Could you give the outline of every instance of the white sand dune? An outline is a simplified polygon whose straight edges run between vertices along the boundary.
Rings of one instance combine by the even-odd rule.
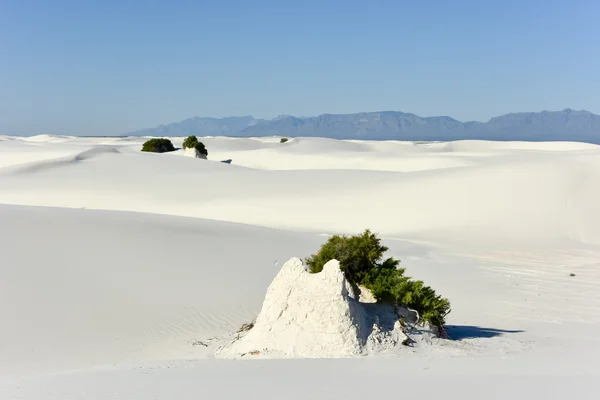
[[[60,143],[77,138],[73,136],[57,135],[41,134],[37,135],[28,137],[24,137],[20,139],[26,142],[32,142],[53,143]]]
[[[119,399],[174,398],[361,398],[368,395],[400,395],[462,398],[536,398],[597,398],[600,314],[600,178],[600,147],[579,143],[502,143],[473,141],[444,143],[368,142],[297,138],[280,145],[278,138],[253,139],[205,138],[209,161],[183,157],[181,151],[168,154],[140,153],[144,138],[80,138],[41,136],[30,139],[3,137],[0,141],[0,308],[0,399],[114,398]],[[366,228],[379,232],[410,275],[425,281],[451,300],[453,310],[448,320],[450,334],[457,340],[423,344],[387,357],[349,360],[271,361],[240,362],[211,359],[216,346],[259,313],[266,289],[286,259],[312,254],[331,232],[354,233]],[[217,162],[231,157],[232,165]]]
[[[0,277],[0,310],[4,323],[0,335],[2,354],[0,361],[0,375],[71,369],[115,363],[204,356],[205,346],[191,346],[193,340],[204,340],[233,331],[256,316],[267,286],[289,254],[305,254],[318,246],[320,239],[314,236],[212,221],[168,217],[150,214],[0,206],[2,247]]]
[[[23,163],[0,169],[0,199],[2,203],[152,212],[214,219],[287,229],[314,231],[359,231],[368,226],[384,235],[452,240],[459,238],[475,241],[495,239],[518,243],[572,240],[593,244],[600,243],[600,213],[590,212],[600,200],[600,187],[596,183],[600,175],[600,147],[579,151],[568,150],[497,154],[493,152],[486,158],[487,143],[482,151],[462,157],[470,159],[468,167],[440,168],[404,173],[385,171],[338,169],[322,170],[319,156],[311,156],[307,150],[303,153],[307,159],[299,170],[276,170],[279,161],[258,150],[255,157],[274,163],[271,170],[244,169],[237,166],[235,152],[231,152],[233,165],[211,162],[199,163],[195,160],[168,154],[144,154],[131,147],[106,146],[86,147],[79,152],[63,158]],[[446,157],[434,152],[409,156],[395,155],[406,162],[428,162],[433,156]],[[316,157],[316,169],[309,169],[311,157]],[[365,163],[348,155],[348,163]],[[382,154],[374,150],[369,156],[375,160]],[[322,143],[318,139],[313,147],[318,148]]]

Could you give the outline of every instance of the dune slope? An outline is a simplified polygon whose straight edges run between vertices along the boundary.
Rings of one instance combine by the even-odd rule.
[[[303,254],[318,245],[319,237],[219,222],[148,214],[5,206],[0,206],[0,234],[3,250],[0,254],[0,314],[5,322],[0,334],[1,352],[0,375],[81,368],[87,366],[136,361],[204,356],[205,346],[193,344],[194,340],[205,340],[237,329],[244,323],[252,320],[259,311],[264,291],[288,254]]]

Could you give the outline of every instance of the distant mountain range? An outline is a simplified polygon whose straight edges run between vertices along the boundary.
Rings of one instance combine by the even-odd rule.
[[[325,114],[314,117],[298,117],[283,115],[270,120],[256,119],[251,116],[216,118],[195,117],[178,122],[128,133],[131,136],[225,136],[248,137],[254,136],[323,137],[340,139],[391,140],[409,140],[440,141],[474,139],[507,141],[511,140],[532,141],[576,141],[600,144],[600,117],[590,112],[566,109],[561,111],[552,111],[512,113],[493,118],[486,122],[462,122],[446,116],[432,117],[420,117],[414,114],[394,111],[370,112],[351,114]]]

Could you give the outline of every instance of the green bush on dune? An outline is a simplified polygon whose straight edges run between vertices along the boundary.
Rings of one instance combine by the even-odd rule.
[[[175,149],[172,143],[169,139],[161,138],[154,138],[147,141],[143,144],[142,151],[147,152],[153,152],[160,153],[174,151]]]
[[[189,136],[184,140],[183,145],[183,147],[184,149],[189,148],[193,148],[198,144],[198,140],[196,136]]]
[[[183,145],[183,149],[190,148],[194,148],[200,152],[200,154],[204,155],[205,157],[209,154],[205,146],[202,142],[199,142],[196,136],[189,136],[184,140]]]
[[[378,302],[384,302],[416,310],[419,314],[421,324],[427,323],[436,328],[441,332],[445,323],[445,317],[450,311],[450,304],[448,300],[439,296],[430,286],[425,286],[423,282],[404,276],[405,270],[398,267],[400,261],[393,258],[383,259],[383,254],[389,249],[382,245],[380,239],[369,230],[365,230],[362,234],[353,236],[335,235],[322,245],[318,253],[310,256],[305,261],[312,273],[319,273],[328,261],[335,259],[340,262],[340,268],[348,281],[355,289],[359,284],[370,290]]]

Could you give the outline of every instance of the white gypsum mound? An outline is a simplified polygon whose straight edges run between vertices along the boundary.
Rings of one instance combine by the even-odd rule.
[[[357,356],[391,349],[401,344],[407,339],[398,320],[390,306],[370,304],[368,309],[349,295],[349,286],[336,259],[329,261],[320,273],[312,274],[308,272],[300,259],[292,257],[282,268],[269,287],[260,313],[254,325],[245,336],[237,338],[230,344],[219,349],[216,353],[217,357],[234,358],[249,356],[257,356],[271,358],[324,358]]]

